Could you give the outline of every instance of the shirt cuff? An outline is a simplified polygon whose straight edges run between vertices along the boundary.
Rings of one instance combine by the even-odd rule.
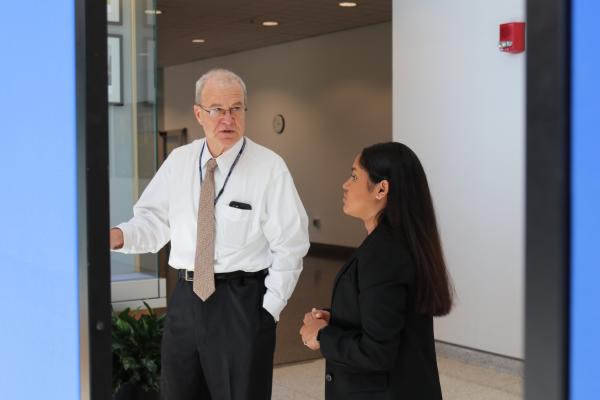
[[[282,301],[276,297],[268,291],[264,294],[263,301],[263,307],[274,317],[275,321],[279,321],[281,311],[282,311],[286,304],[287,303]]]

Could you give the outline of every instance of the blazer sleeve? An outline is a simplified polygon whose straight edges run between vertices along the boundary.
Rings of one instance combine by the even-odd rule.
[[[393,368],[397,359],[401,340],[401,333],[405,326],[410,280],[405,272],[410,270],[408,265],[387,251],[368,252],[364,257],[359,257],[358,266],[359,303],[362,329],[350,330],[333,325],[328,326],[322,329],[319,336],[321,352],[328,361],[357,369],[375,371],[388,371]]]

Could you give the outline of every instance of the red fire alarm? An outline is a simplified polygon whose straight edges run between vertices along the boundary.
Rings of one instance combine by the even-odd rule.
[[[505,23],[500,25],[499,41],[498,46],[500,51],[511,53],[519,53],[525,50],[525,22],[513,22],[511,23]]]

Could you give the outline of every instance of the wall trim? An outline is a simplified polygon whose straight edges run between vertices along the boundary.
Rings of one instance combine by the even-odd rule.
[[[307,256],[312,257],[335,259],[343,259],[345,260],[350,258],[356,250],[356,248],[352,247],[322,243],[312,242],[311,241]]]
[[[524,375],[524,360],[503,355],[488,352],[458,345],[441,341],[436,341],[436,353],[438,357],[454,359],[462,362],[466,364],[470,364],[492,369],[499,372],[514,375],[522,378]]]

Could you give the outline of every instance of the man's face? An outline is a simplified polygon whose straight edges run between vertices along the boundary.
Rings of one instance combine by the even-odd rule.
[[[206,82],[201,94],[202,104],[194,106],[194,113],[199,124],[203,127],[209,146],[216,147],[216,151],[225,151],[235,144],[245,133],[245,113],[244,94],[240,85],[234,81],[224,81],[212,78]],[[206,110],[217,109],[228,110],[223,116],[218,113],[213,117]],[[233,108],[237,108],[238,112],[228,111]]]

